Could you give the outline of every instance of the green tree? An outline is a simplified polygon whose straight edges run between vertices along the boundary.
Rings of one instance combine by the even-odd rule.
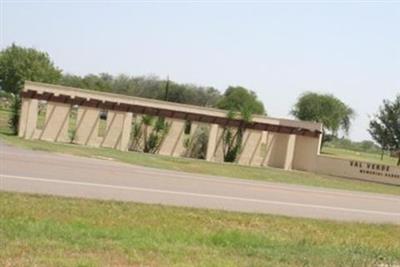
[[[193,136],[189,136],[184,140],[184,144],[185,149],[184,156],[194,158],[201,159],[205,159],[206,157],[208,143],[209,135],[209,128],[206,126],[200,126],[196,128],[196,129],[192,135]]]
[[[223,148],[224,160],[226,162],[235,162],[242,149],[242,143],[247,124],[251,122],[253,114],[266,114],[266,112],[263,103],[259,100],[254,92],[242,87],[229,87],[225,92],[223,96],[217,104],[218,109],[219,108],[228,110],[228,119],[233,119],[238,116],[241,121],[240,125],[236,128],[224,127],[223,132],[222,144]]]
[[[163,117],[156,117],[148,115],[143,115],[140,120],[133,124],[131,136],[131,142],[130,149],[137,151],[141,151],[147,153],[155,153],[159,150],[162,143],[164,139],[168,133],[170,125]]]
[[[85,89],[95,90],[140,97],[156,99],[201,106],[214,106],[221,96],[219,91],[212,87],[205,87],[188,84],[180,84],[169,80],[169,86],[168,95],[166,95],[166,85],[167,81],[159,79],[157,76],[130,76],[122,74],[117,76],[113,76],[106,73],[102,73],[98,75],[90,74],[83,77],[69,74],[65,74],[60,81],[60,84],[68,86],[77,87]]]
[[[222,97],[218,102],[216,106],[221,109],[223,109],[241,113],[259,114],[266,115],[266,111],[264,106],[262,102],[258,99],[256,94],[252,91],[240,86],[234,87],[230,86],[224,93]]]
[[[226,127],[223,128],[222,138],[223,137],[222,141],[224,161],[227,162],[235,162],[238,156],[241,152],[244,133],[246,128],[246,124],[251,121],[250,112],[246,111],[243,111],[240,125],[236,128]],[[228,118],[232,119],[237,115],[233,112],[231,110],[228,114]]]
[[[301,95],[292,109],[291,114],[299,120],[310,121],[322,123],[323,127],[323,143],[328,140],[330,134],[336,137],[339,130],[343,130],[347,135],[351,125],[351,121],[355,115],[353,109],[348,106],[339,99],[330,94],[320,94],[312,92],[307,92]]]
[[[370,122],[368,131],[373,139],[381,146],[382,150],[400,151],[400,94],[392,102],[388,100],[384,100],[383,103],[378,112]],[[400,165],[400,153],[398,153],[398,160],[397,165]]]
[[[15,133],[17,133],[19,118],[20,107],[21,101],[19,97],[20,90],[22,89],[25,80],[50,83],[57,83],[61,77],[61,70],[54,66],[54,65],[47,53],[36,50],[32,48],[25,48],[12,44],[12,45],[3,50],[0,51],[0,88],[6,92],[13,94],[12,113],[10,120],[10,126]]]
[[[61,70],[55,67],[48,54],[35,49],[22,47],[13,44],[0,52],[0,85],[2,90],[18,95],[23,85],[25,80],[50,83],[57,83],[61,77]]]
[[[18,133],[18,126],[20,117],[21,99],[18,95],[11,94],[11,104],[10,108],[11,112],[11,115],[9,119],[8,124],[13,133],[16,134]]]

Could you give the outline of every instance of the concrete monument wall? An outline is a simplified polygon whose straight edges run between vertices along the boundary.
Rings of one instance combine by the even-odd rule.
[[[316,166],[316,172],[324,174],[339,176],[343,177],[376,182],[391,184],[400,185],[400,167],[392,166],[387,165],[354,160],[336,158],[327,156],[318,156]]]
[[[223,162],[223,133],[226,128],[235,129],[244,123],[245,127],[241,152],[236,160],[237,164],[252,166],[266,166],[280,168],[287,170],[293,169],[386,183],[399,184],[400,168],[327,157],[319,155],[322,125],[316,123],[266,117],[255,115],[250,123],[245,123],[238,119],[230,119],[224,110],[186,105],[162,101],[98,92],[53,85],[29,82],[27,81],[21,94],[22,102],[19,130],[19,136],[28,139],[37,139],[55,142],[72,142],[87,146],[112,148],[124,151],[132,149],[132,129],[134,121],[139,122],[144,115],[164,117],[170,127],[156,152],[162,155],[178,157],[186,155],[185,140],[192,137],[199,126],[207,126],[209,135],[205,160],[217,162]],[[45,119],[39,129],[38,125],[39,101],[47,103]],[[72,119],[72,107],[77,107],[77,118]],[[191,122],[190,132],[185,132],[186,122]]]

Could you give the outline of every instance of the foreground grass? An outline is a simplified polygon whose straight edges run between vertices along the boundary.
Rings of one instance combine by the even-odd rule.
[[[251,214],[129,203],[76,199],[0,192],[0,266],[377,266],[381,263],[394,264],[400,262],[400,225],[378,225],[355,223],[346,223],[265,215]]]
[[[104,148],[91,148],[77,145],[56,143],[34,140],[36,141],[22,139],[8,134],[0,134],[0,139],[9,144],[29,149],[46,151],[50,152],[65,153],[81,156],[89,157],[110,158],[122,162],[149,167],[203,174],[248,179],[304,185],[340,189],[400,195],[400,187],[353,180],[299,171],[285,171],[280,169],[264,167],[251,167],[241,166],[234,164],[223,164],[207,162],[203,160],[198,160],[183,158],[176,158],[158,155],[138,153],[134,152],[122,152],[117,150]]]
[[[396,166],[397,164],[397,158],[391,157],[388,155],[386,153],[381,161],[381,156],[379,153],[375,153],[359,152],[340,148],[324,147],[322,150],[322,154],[328,155],[330,156],[342,158],[349,159],[372,162],[380,164],[392,165]]]

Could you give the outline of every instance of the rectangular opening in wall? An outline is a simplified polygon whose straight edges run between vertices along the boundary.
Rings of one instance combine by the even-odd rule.
[[[98,137],[105,137],[105,136],[107,129],[107,123],[108,111],[106,110],[101,110],[99,114],[98,134]]]
[[[46,119],[47,105],[47,101],[41,100],[38,104],[38,114],[36,124],[36,129],[40,130],[44,130],[43,129],[45,125]]]
[[[129,150],[138,151],[140,150],[141,142],[143,136],[142,121],[142,116],[135,116],[135,114],[132,120],[131,130]]]
[[[200,125],[194,129],[192,135],[187,137],[184,142],[185,151],[183,155],[183,156],[193,158],[201,159],[205,159],[206,158],[209,136],[209,127],[204,125]]]
[[[185,135],[189,135],[191,132],[191,128],[192,124],[191,121],[187,120],[185,122],[184,129],[184,133]]]
[[[77,123],[78,105],[73,105],[70,110],[68,124],[68,135],[71,143],[73,143],[75,141],[76,137]]]

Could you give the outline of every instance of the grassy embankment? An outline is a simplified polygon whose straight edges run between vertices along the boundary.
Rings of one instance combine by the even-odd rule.
[[[2,192],[0,196],[0,266],[378,266],[378,264],[400,264],[400,225],[379,225],[355,223],[343,223],[320,220],[292,218],[277,216],[205,210],[119,202],[76,199],[9,193]]]
[[[249,179],[305,185],[331,188],[352,190],[400,195],[400,187],[366,182],[362,182],[330,176],[298,171],[284,171],[280,169],[270,168],[252,167],[240,166],[233,164],[219,164],[198,160],[183,158],[175,158],[157,155],[147,154],[132,152],[122,152],[117,150],[104,148],[90,148],[72,144],[50,143],[52,142],[26,140],[10,135],[6,126],[3,122],[8,120],[3,118],[8,114],[4,111],[0,111],[0,129],[0,138],[5,142],[17,146],[29,149],[71,154],[81,156],[89,157],[108,158],[127,163],[150,167],[204,174]]]

